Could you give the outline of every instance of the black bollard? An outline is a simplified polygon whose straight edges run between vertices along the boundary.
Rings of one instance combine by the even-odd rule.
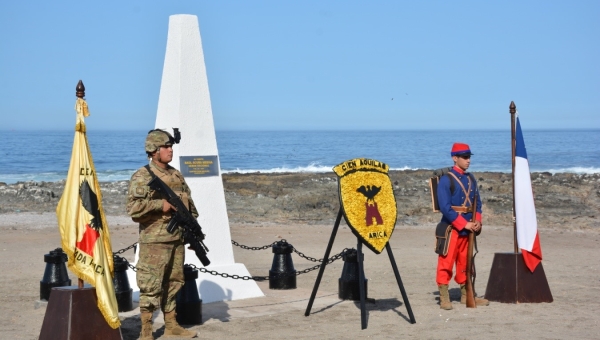
[[[40,283],[40,300],[48,301],[51,293],[51,289],[55,287],[67,286],[71,286],[71,280],[69,279],[65,263],[68,259],[66,254],[63,252],[62,248],[57,248],[44,255],[44,260],[46,265],[43,277]]]
[[[296,271],[293,265],[291,254],[293,251],[293,246],[285,240],[281,240],[272,246],[272,251],[274,255],[271,271],[269,269],[269,289],[296,289]]]
[[[341,300],[360,300],[359,281],[359,270],[357,252],[355,249],[348,249],[343,255],[344,264],[341,277],[339,279],[339,290],[338,295]],[[365,286],[365,298],[367,295],[367,284],[368,280],[365,278],[364,282]]]
[[[176,319],[178,323],[186,325],[197,325],[202,323],[202,301],[199,297],[198,288],[196,284],[196,280],[198,277],[198,270],[189,265],[185,264],[184,267],[184,286],[179,291],[176,296]]]
[[[133,291],[129,283],[127,274],[128,264],[129,264],[127,260],[123,258],[118,256],[114,256],[114,272],[113,283],[117,301],[118,305],[118,312],[125,312],[133,310],[132,293]]]

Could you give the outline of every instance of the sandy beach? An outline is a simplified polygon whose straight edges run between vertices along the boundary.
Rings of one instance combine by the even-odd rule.
[[[600,268],[597,257],[600,244],[599,189],[598,175],[532,174],[538,209],[539,229],[544,258],[542,264],[554,299],[552,303],[526,304],[507,304],[492,302],[490,306],[468,309],[458,301],[460,293],[457,285],[452,281],[453,311],[439,310],[435,273],[437,255],[433,251],[433,228],[440,215],[431,212],[426,183],[428,172],[393,172],[391,176],[399,210],[398,222],[390,242],[417,324],[411,324],[387,255],[377,255],[365,248],[365,273],[368,280],[368,297],[376,301],[367,304],[368,328],[361,331],[359,303],[338,300],[338,282],[343,264],[342,259],[327,266],[310,317],[303,316],[317,276],[317,271],[299,275],[295,290],[269,290],[267,281],[258,283],[266,297],[207,304],[203,305],[203,324],[191,327],[199,332],[199,338],[229,338],[234,339],[288,337],[337,339],[362,337],[379,339],[396,338],[435,339],[513,338],[550,339],[596,339],[600,337],[600,305],[596,299],[600,291]],[[338,205],[335,175],[321,174],[237,175],[227,174],[224,179],[232,239],[247,246],[263,246],[283,238],[309,257],[322,258],[331,234]],[[43,255],[60,246],[60,239],[53,210],[60,195],[60,183],[0,185],[0,260],[2,270],[0,288],[0,339],[38,339],[46,309],[39,302],[39,284],[44,272]],[[484,228],[478,242],[476,290],[480,296],[485,293],[494,254],[513,251],[513,232],[510,220],[510,180],[507,174],[477,173],[484,201]],[[124,213],[118,203],[124,200],[123,183],[103,184],[103,201],[107,212],[114,252],[137,242],[137,227]],[[267,276],[274,256],[270,250],[251,251],[234,246],[235,261],[244,263],[252,275]],[[123,339],[137,339],[139,332],[139,317],[134,311],[121,314]],[[342,221],[331,254],[337,254],[345,248],[356,248],[356,238]],[[308,268],[315,264],[292,254],[296,271]],[[156,323],[154,336],[160,339],[164,331],[162,324]],[[129,251],[122,255],[131,260],[134,254]],[[69,272],[72,282],[77,278]]]

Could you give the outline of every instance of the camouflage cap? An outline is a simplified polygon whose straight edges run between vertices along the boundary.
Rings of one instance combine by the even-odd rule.
[[[145,141],[145,151],[151,153],[157,151],[159,147],[167,145],[173,145],[175,139],[166,131],[158,129],[149,131]]]

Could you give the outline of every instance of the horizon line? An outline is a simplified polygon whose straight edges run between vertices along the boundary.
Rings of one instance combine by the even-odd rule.
[[[401,132],[424,131],[429,131],[433,132],[442,131],[510,131],[510,128],[475,128],[471,129],[465,128],[456,129],[440,128],[421,128],[383,129],[356,129],[352,128],[332,129],[290,129],[286,128],[278,129],[236,129],[227,128],[223,129],[215,129],[215,132]],[[47,132],[74,132],[74,129],[46,128],[27,128],[21,129],[9,128],[11,129],[0,128],[0,132],[38,132],[42,131]],[[546,127],[544,128],[528,128],[527,131],[593,131],[600,130],[600,127],[581,127],[559,128],[552,128]],[[101,128],[93,130],[88,129],[87,132],[125,131],[146,131],[146,129],[138,128]]]

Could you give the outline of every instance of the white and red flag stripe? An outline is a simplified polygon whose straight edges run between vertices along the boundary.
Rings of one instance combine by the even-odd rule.
[[[517,242],[522,251],[524,261],[529,270],[533,272],[542,259],[542,254],[538,230],[535,206],[531,182],[530,170],[525,146],[523,136],[518,117],[516,118],[516,144],[514,177],[515,183],[514,190],[516,226],[517,234]]]

